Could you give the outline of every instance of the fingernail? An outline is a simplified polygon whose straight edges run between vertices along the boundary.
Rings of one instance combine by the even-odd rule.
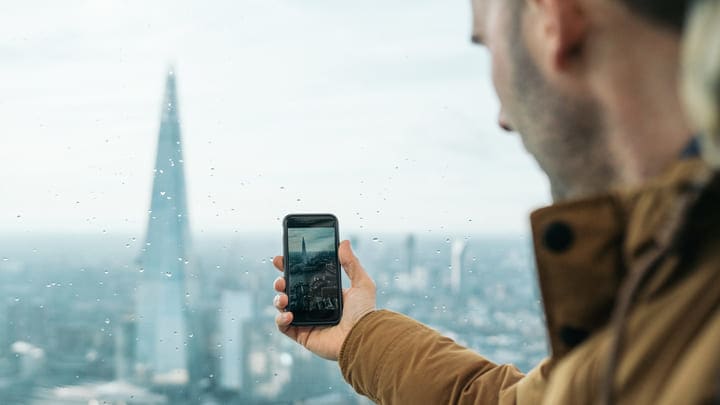
[[[279,299],[279,295],[276,295],[273,300],[273,304],[276,306],[278,305]]]

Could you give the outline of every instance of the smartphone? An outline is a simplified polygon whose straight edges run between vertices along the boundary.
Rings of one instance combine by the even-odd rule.
[[[287,310],[293,313],[293,325],[301,326],[308,325],[334,325],[340,322],[342,311],[342,292],[340,266],[338,257],[339,235],[337,218],[330,214],[290,214],[285,217],[283,223],[284,271],[288,301]]]

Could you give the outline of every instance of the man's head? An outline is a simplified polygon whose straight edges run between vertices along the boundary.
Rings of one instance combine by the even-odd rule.
[[[680,32],[682,29],[686,19],[686,14],[689,8],[691,0],[615,0],[625,4],[630,9],[638,15],[656,23],[662,25]]]
[[[600,193],[610,188],[635,184],[656,174],[667,166],[689,138],[677,91],[679,37],[685,11],[683,1],[658,0],[472,0],[474,12],[473,41],[487,46],[493,58],[493,82],[501,102],[500,124],[504,128],[519,131],[526,147],[549,177],[555,199],[561,199]]]
[[[682,83],[688,114],[694,126],[701,135],[702,150],[706,161],[716,168],[720,168],[720,12],[720,0],[696,0],[685,30],[683,49],[683,79]]]

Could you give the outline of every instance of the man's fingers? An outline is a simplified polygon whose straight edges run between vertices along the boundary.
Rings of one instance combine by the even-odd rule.
[[[367,274],[352,250],[349,241],[347,240],[341,242],[338,253],[340,262],[351,281],[351,287],[361,287],[370,285],[374,285],[373,281]]]
[[[273,301],[273,304],[277,310],[283,311],[287,306],[288,304],[288,296],[285,294],[279,294],[277,295],[276,295]]]
[[[278,277],[274,282],[273,287],[274,285],[274,289],[278,292],[284,292],[285,290],[286,285],[285,280],[283,277]]]
[[[282,272],[284,268],[283,263],[283,256],[275,256],[272,261],[275,268],[278,270]]]
[[[293,316],[291,312],[282,312],[278,314],[277,314],[275,319],[276,323],[276,324],[279,328],[284,329],[292,322]]]

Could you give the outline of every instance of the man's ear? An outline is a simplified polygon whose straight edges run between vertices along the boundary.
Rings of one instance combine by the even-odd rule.
[[[569,68],[581,53],[588,29],[588,20],[578,0],[530,0],[537,14],[541,38],[545,42],[546,56],[550,58],[550,67],[554,70],[564,70]]]

